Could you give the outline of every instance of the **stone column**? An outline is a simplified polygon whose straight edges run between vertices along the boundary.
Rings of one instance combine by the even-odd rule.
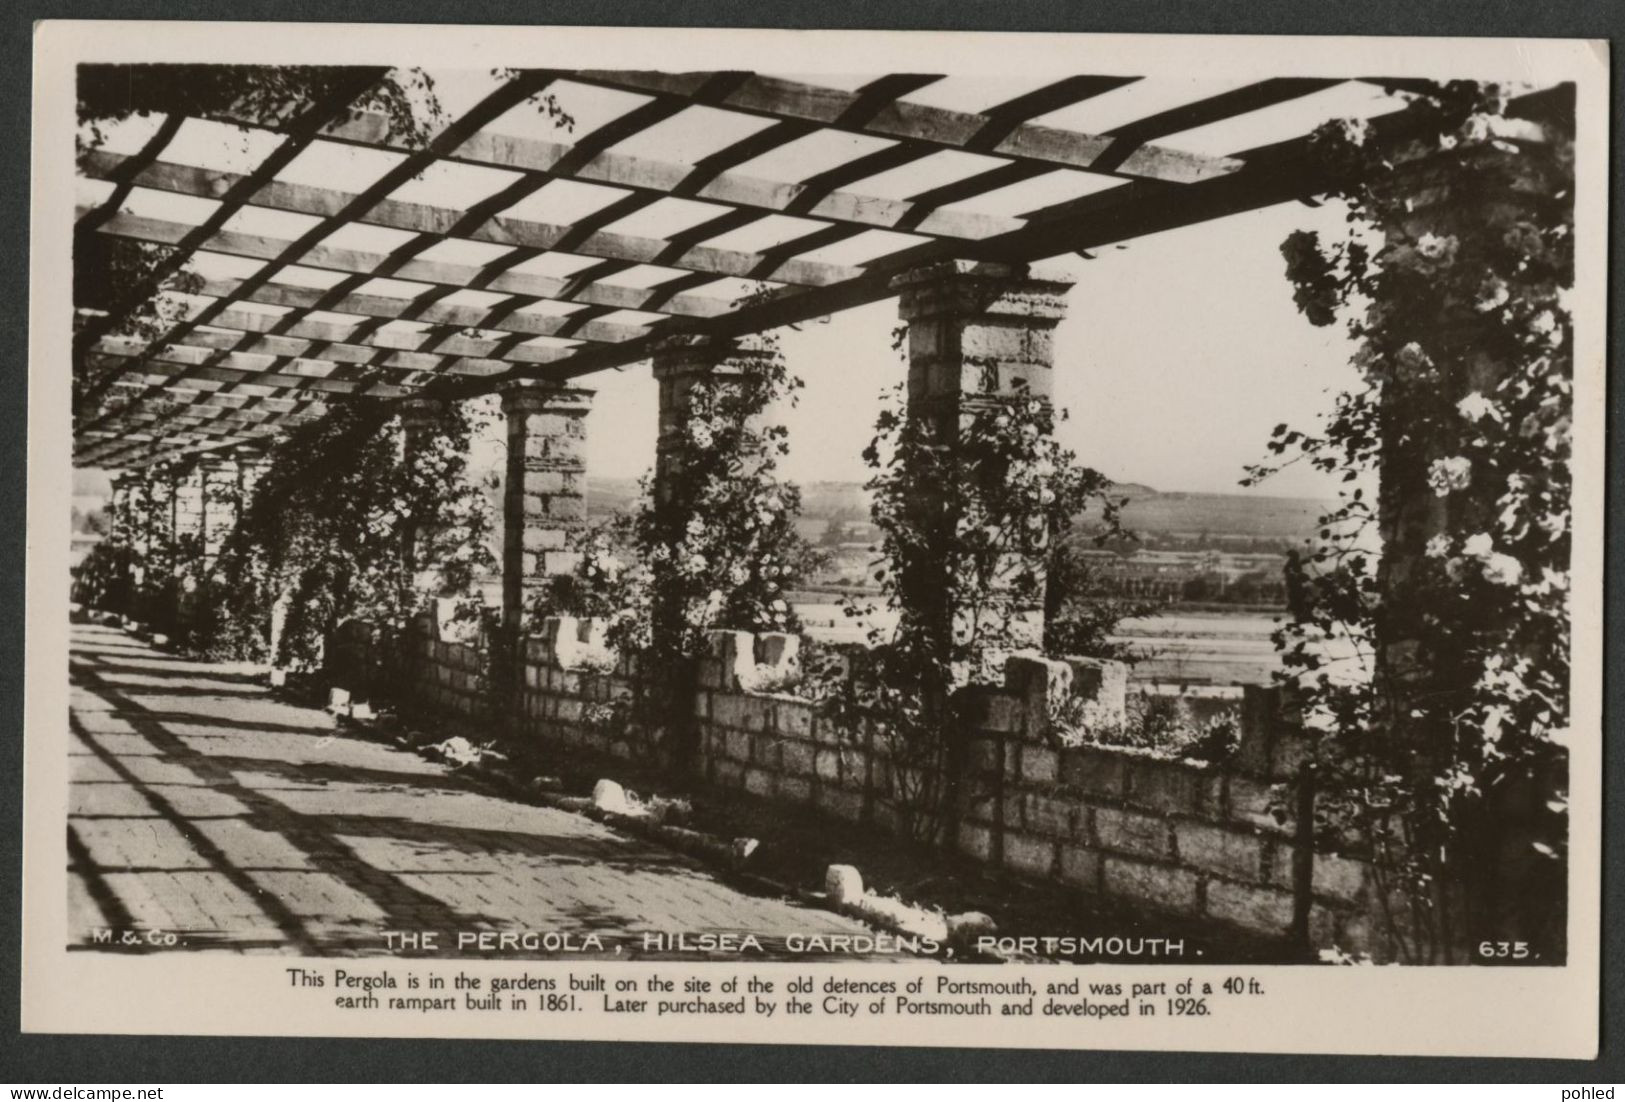
[[[405,465],[410,466],[432,438],[447,409],[443,400],[433,398],[415,397],[402,400],[397,407],[401,424],[403,457]],[[417,525],[406,525],[402,533],[401,564],[407,576],[415,581],[422,572],[432,568],[434,564],[426,562],[421,549],[424,533]]]
[[[503,622],[514,630],[523,630],[527,607],[533,595],[553,576],[571,573],[579,561],[578,539],[587,522],[585,468],[586,419],[594,391],[554,381],[522,380],[507,384],[501,391],[501,407],[507,419],[507,466],[504,495]]]
[[[204,479],[201,465],[197,465],[175,476],[171,498],[172,514],[172,529],[176,542],[178,559],[185,562],[190,556],[181,546],[181,540],[202,536],[204,504]]]
[[[133,476],[130,472],[119,472],[111,477],[111,494],[106,513],[109,530],[108,535],[133,543],[134,538],[132,497],[134,493]]]
[[[1059,276],[1030,271],[1026,266],[949,260],[903,273],[891,281],[899,296],[900,317],[907,325],[908,371],[907,416],[930,427],[936,439],[951,449],[974,414],[1025,396],[1049,402],[1053,389],[1053,330],[1064,315],[1066,293],[1071,284]],[[934,623],[933,631],[949,631],[958,610],[932,603],[946,589],[942,578],[903,579],[905,587],[919,598],[910,612]],[[940,527],[942,540],[951,539],[955,519],[922,503],[921,524]],[[1036,643],[1042,632],[1042,601],[1027,611]],[[1033,565],[1042,578],[1042,563]]]
[[[1551,810],[1569,784],[1567,754],[1521,755],[1498,748],[1466,706],[1478,693],[1486,641],[1518,640],[1537,670],[1552,662],[1556,647],[1521,625],[1526,582],[1537,581],[1553,558],[1566,567],[1566,530],[1518,532],[1501,519],[1514,490],[1537,501],[1548,493],[1566,508],[1567,475],[1542,475],[1471,444],[1476,420],[1493,441],[1506,408],[1520,436],[1566,468],[1572,399],[1555,387],[1548,415],[1510,411],[1536,376],[1572,377],[1573,345],[1550,314],[1546,344],[1536,339],[1532,322],[1505,315],[1500,307],[1572,282],[1572,257],[1542,227],[1573,229],[1571,123],[1556,117],[1550,121],[1496,120],[1490,134],[1506,139],[1401,157],[1377,185],[1395,215],[1383,228],[1390,253],[1378,255],[1413,286],[1427,286],[1427,324],[1383,366],[1378,435],[1381,616],[1376,621],[1375,683],[1382,722],[1401,739],[1418,784],[1428,785],[1460,762],[1493,780],[1475,802],[1463,801],[1436,894],[1435,913],[1449,963],[1475,962],[1481,941],[1530,941],[1543,960],[1562,954],[1567,865],[1542,853],[1566,827]],[[1503,581],[1486,584],[1490,562],[1468,550],[1476,533],[1494,552]],[[1418,410],[1442,412],[1456,431],[1432,432]]]
[[[203,554],[205,561],[212,562],[222,549],[240,514],[240,474],[235,460],[222,456],[210,456],[200,461],[201,491],[201,532],[203,540]]]
[[[669,501],[673,481],[681,472],[682,442],[689,430],[693,391],[704,380],[725,380],[743,375],[770,355],[766,350],[744,346],[739,341],[692,335],[669,337],[657,346],[652,359],[652,374],[658,385],[658,432],[654,490],[657,501]]]

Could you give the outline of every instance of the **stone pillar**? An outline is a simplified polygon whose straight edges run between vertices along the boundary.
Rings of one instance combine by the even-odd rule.
[[[571,573],[579,561],[578,539],[587,519],[585,469],[586,418],[594,391],[553,381],[523,380],[502,387],[501,407],[507,419],[507,465],[504,500],[503,585],[503,619],[510,629],[523,631],[527,607],[534,593],[553,576]]]
[[[174,477],[171,500],[172,512],[172,528],[180,561],[186,561],[190,556],[181,545],[181,541],[196,537],[201,540],[203,529],[204,495],[204,477],[201,465],[196,465]]]
[[[432,438],[447,409],[443,400],[433,398],[415,397],[402,400],[397,407],[401,424],[403,461],[408,468]],[[420,574],[433,568],[434,564],[426,562],[421,549],[424,533],[417,525],[405,525],[401,539],[401,566],[407,576],[416,582]]]
[[[204,560],[211,562],[219,554],[239,518],[241,505],[240,496],[240,475],[236,462],[228,457],[212,456],[201,461],[199,467],[201,479],[201,527]]]
[[[652,360],[652,374],[658,385],[658,432],[654,490],[657,501],[669,501],[673,481],[681,471],[682,441],[689,431],[693,391],[704,380],[724,380],[741,376],[770,355],[768,351],[743,345],[739,341],[692,335],[669,337],[656,347]]]
[[[1494,120],[1485,140],[1403,156],[1375,185],[1384,208],[1397,212],[1384,226],[1382,262],[1401,291],[1378,307],[1425,309],[1426,326],[1380,364],[1378,516],[1381,545],[1374,681],[1382,725],[1397,736],[1420,788],[1459,765],[1492,780],[1473,801],[1460,801],[1432,909],[1448,962],[1474,962],[1481,941],[1530,941],[1541,960],[1562,958],[1568,866],[1543,854],[1568,827],[1551,809],[1569,783],[1566,753],[1525,755],[1495,743],[1527,735],[1527,715],[1512,714],[1504,732],[1488,733],[1472,706],[1486,673],[1483,654],[1510,640],[1537,671],[1563,668],[1557,684],[1566,684],[1566,648],[1527,626],[1524,584],[1567,568],[1567,526],[1517,528],[1505,499],[1516,495],[1566,508],[1571,391],[1556,385],[1538,412],[1523,396],[1544,386],[1535,379],[1572,379],[1573,346],[1555,314],[1535,314],[1532,304],[1572,283],[1573,173],[1570,120]],[[1493,443],[1516,426],[1517,445],[1539,448],[1550,466],[1545,474]],[[1561,687],[1531,695],[1566,711]],[[1440,416],[1452,431],[1432,431]],[[1542,601],[1563,601],[1550,587]],[[1566,616],[1558,614],[1553,625],[1566,631]]]
[[[109,536],[133,545],[135,534],[133,524],[134,514],[132,498],[135,494],[133,473],[119,472],[111,478],[111,495],[106,512]]]
[[[943,447],[954,447],[962,430],[978,412],[1022,397],[1050,401],[1053,389],[1053,330],[1063,316],[1069,282],[1059,276],[1033,272],[1027,266],[947,260],[895,276],[891,285],[899,294],[900,317],[907,325],[908,370],[907,410],[910,420],[926,425]],[[932,633],[949,631],[958,610],[943,607],[938,597],[945,589],[943,578],[903,579],[905,588],[916,595],[911,613],[933,623]],[[922,501],[921,525],[940,528],[943,540],[951,538],[956,519]],[[1036,644],[1042,633],[1042,599],[1026,611]],[[1042,578],[1042,563],[1032,564]]]

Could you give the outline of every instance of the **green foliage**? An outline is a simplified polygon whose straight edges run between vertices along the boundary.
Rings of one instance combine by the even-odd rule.
[[[109,538],[99,541],[89,549],[74,571],[71,599],[88,608],[128,614],[133,607],[134,587],[134,573],[138,560],[133,548],[121,540]]]
[[[344,621],[357,618],[379,627],[391,638],[404,639],[409,620],[433,597],[457,597],[468,616],[479,615],[478,579],[496,566],[487,539],[493,523],[488,500],[466,462],[473,414],[464,406],[450,405],[413,448],[406,448],[397,418],[388,405],[359,399],[336,408],[325,417],[295,430],[275,449],[219,559],[216,570],[219,604],[255,650],[275,663],[306,667],[321,662],[323,641]],[[271,632],[273,617],[283,621],[273,654]]]
[[[1031,613],[1046,606],[1043,563],[1092,499],[1104,499],[1109,483],[1100,473],[1083,467],[1054,439],[1055,414],[1049,402],[1018,387],[1011,395],[970,405],[953,425],[903,409],[902,395],[878,417],[876,436],[863,455],[872,473],[867,485],[887,567],[879,576],[882,590],[901,614],[895,631],[872,630],[867,650],[808,665],[814,692],[825,712],[853,737],[870,730],[890,754],[894,788],[906,826],[920,840],[935,840],[941,830],[942,779],[946,774],[960,690],[970,685],[998,683],[1007,654],[1039,644]],[[865,616],[875,609],[848,599],[848,615]]]
[[[1396,152],[1371,149],[1366,124],[1334,123],[1315,136],[1322,159],[1342,174],[1333,194],[1349,205],[1349,232],[1339,241],[1297,232],[1282,247],[1300,310],[1317,326],[1343,320],[1358,346],[1359,385],[1341,396],[1318,434],[1278,425],[1269,450],[1341,475],[1349,489],[1320,522],[1318,546],[1289,565],[1290,620],[1276,635],[1290,677],[1303,687],[1321,726],[1322,822],[1330,834],[1360,833],[1386,879],[1381,894],[1404,900],[1389,927],[1407,960],[1448,959],[1469,925],[1490,923],[1508,900],[1492,884],[1499,840],[1547,856],[1562,899],[1565,785],[1568,714],[1568,595],[1572,333],[1563,294],[1572,283],[1572,142],[1558,130],[1508,116],[1506,93],[1495,87],[1452,83],[1420,102],[1429,135]],[[1547,785],[1546,812],[1523,818],[1518,840],[1508,833],[1509,794]],[[1402,570],[1382,566],[1375,552],[1379,520],[1389,557],[1409,564]],[[1380,470],[1380,498],[1373,502],[1357,484]],[[1253,482],[1277,469],[1279,461],[1253,470]]]
[[[1112,638],[1122,620],[1153,615],[1162,608],[1162,603],[1154,600],[1127,598],[1118,595],[1107,579],[1102,578],[1088,562],[1075,554],[1069,541],[1056,540],[1048,562],[1045,623],[1045,650],[1052,654],[1113,660],[1132,664],[1145,656],[1132,645]]]
[[[579,567],[568,579],[556,581],[540,601],[536,613],[611,617],[610,644],[623,651],[679,661],[703,655],[709,630],[794,631],[800,627],[787,593],[817,565],[820,556],[795,529],[801,501],[800,488],[778,477],[778,462],[788,451],[787,429],[762,419],[775,403],[794,402],[802,381],[790,375],[771,337],[763,337],[761,347],[738,359],[739,370],[711,375],[693,383],[681,437],[668,460],[660,487],[646,477],[638,509],[586,537]]]

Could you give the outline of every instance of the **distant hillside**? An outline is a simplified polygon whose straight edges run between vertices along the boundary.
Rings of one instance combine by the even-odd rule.
[[[1122,516],[1126,528],[1146,537],[1246,536],[1254,539],[1295,541],[1308,537],[1327,502],[1318,499],[1306,498],[1159,491],[1143,484],[1125,483],[1113,487],[1112,496],[1129,499]],[[859,483],[834,481],[803,483],[803,533],[816,538],[832,518],[848,523],[868,520],[869,499]],[[638,483],[633,479],[588,477],[590,509],[597,516],[629,509],[639,497]],[[1081,518],[1085,528],[1101,519],[1098,507]]]
[[[1152,535],[1192,538],[1204,535],[1241,535],[1254,538],[1298,541],[1311,535],[1320,514],[1326,509],[1327,501],[1305,498],[1158,491],[1139,485],[1124,485],[1114,489],[1114,495],[1130,499],[1122,513],[1122,524],[1131,531]],[[1094,509],[1084,517],[1084,524],[1100,518],[1100,510]]]

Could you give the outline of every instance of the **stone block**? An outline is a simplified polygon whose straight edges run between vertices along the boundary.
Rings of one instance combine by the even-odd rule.
[[[720,667],[714,676],[716,681],[710,687],[726,690],[737,689],[742,677],[749,677],[754,670],[754,637],[750,632],[713,630],[707,633],[711,659],[717,661]]]
[[[1197,822],[1182,821],[1174,824],[1175,840],[1179,860],[1183,864],[1236,879],[1260,884],[1264,878],[1264,846],[1261,838],[1254,834]]]
[[[574,572],[581,560],[581,553],[576,551],[548,551],[541,554],[540,573],[550,576],[569,574]]]
[[[562,550],[567,546],[568,532],[563,528],[534,526],[527,525],[522,532],[522,545],[526,551],[541,552]]]
[[[1025,875],[1048,877],[1054,872],[1057,860],[1057,844],[1052,838],[1023,833],[1007,833],[1003,839],[1004,853],[1004,866]]]
[[[1220,774],[1175,762],[1140,760],[1129,771],[1128,801],[1136,806],[1173,814],[1196,815],[1208,810],[1216,813],[1222,799],[1223,781]]]
[[[747,698],[735,692],[717,691],[712,694],[711,708],[713,720],[722,725],[743,730],[747,728],[745,715]]]
[[[1140,901],[1161,909],[1189,913],[1197,912],[1199,878],[1196,873],[1170,865],[1149,863],[1115,855],[1106,855],[1103,859],[1101,874],[1101,888],[1105,894]]]
[[[752,759],[752,738],[750,733],[730,728],[725,732],[725,748],[726,756],[736,761],[747,762]]]
[[[1023,728],[1024,711],[1022,701],[1016,696],[1003,692],[994,692],[984,695],[982,712],[979,718],[979,726],[986,731],[1008,734],[1018,734]]]
[[[856,867],[849,865],[831,865],[826,869],[825,886],[826,895],[833,903],[848,905],[855,904],[861,901],[866,893],[862,876]]]
[[[977,860],[986,862],[991,860],[993,835],[989,828],[972,823],[960,822],[958,829],[957,846],[959,851]]]
[[[1293,916],[1293,898],[1292,893],[1276,889],[1234,884],[1215,880],[1207,885],[1206,912],[1210,917],[1252,930],[1274,934],[1279,934],[1289,929]]]
[[[821,749],[816,751],[814,761],[816,774],[820,780],[832,782],[838,781],[841,775],[840,760],[840,755],[834,751]]]
[[[1233,774],[1227,784],[1227,814],[1232,821],[1244,823],[1275,833],[1290,833],[1295,823],[1290,812],[1290,793],[1286,792],[1276,795],[1270,782]],[[1272,808],[1281,811],[1285,817],[1278,819]]]
[[[1330,854],[1317,854],[1314,859],[1311,890],[1315,896],[1350,903],[1362,900],[1369,873],[1369,864],[1359,859]],[[1294,883],[1293,861],[1298,847],[1283,842],[1279,847],[1274,859],[1273,883],[1290,890]]]
[[[782,771],[782,743],[776,735],[769,732],[752,735],[752,761],[770,771],[776,773]]]
[[[779,799],[800,804],[812,803],[814,795],[814,787],[810,777],[782,775],[777,780],[776,794]]]
[[[815,708],[811,703],[796,703],[780,700],[775,712],[775,726],[780,733],[789,737],[800,739],[810,739],[812,735]]]
[[[772,796],[774,789],[774,776],[771,771],[764,769],[751,767],[746,769],[744,775],[744,786],[747,792],[756,796],[765,798]]]
[[[1244,685],[1239,724],[1239,741],[1233,760],[1234,769],[1260,777],[1270,776],[1272,747],[1282,722],[1283,695],[1279,686]]]
[[[1109,750],[1082,747],[1063,749],[1060,753],[1060,779],[1062,783],[1088,795],[1119,798],[1126,792],[1129,762],[1125,755]]]
[[[1097,891],[1100,885],[1102,856],[1099,851],[1075,844],[1062,843],[1059,850],[1060,860],[1059,874],[1061,879],[1070,885],[1091,891]]]
[[[699,690],[693,694],[692,712],[695,717],[703,720],[710,718],[710,705],[711,697],[710,693],[704,690]],[[630,695],[630,687],[627,691]]]
[[[1115,808],[1100,807],[1095,809],[1093,818],[1095,839],[1104,848],[1131,853],[1162,857],[1170,854],[1168,823],[1161,818]]]
[[[1059,762],[1057,750],[1027,741],[1020,748],[1020,778],[1024,783],[1039,784],[1053,784],[1058,780]]]
[[[576,472],[561,469],[526,470],[523,480],[523,489],[526,494],[544,495],[565,494],[574,494],[580,492],[576,482],[579,476]]]
[[[714,768],[714,782],[725,788],[734,789],[742,787],[744,783],[745,766],[737,761],[725,759],[716,760]]]
[[[1066,800],[1030,793],[1021,798],[1023,821],[1028,831],[1052,838],[1069,838],[1074,837],[1079,809],[1077,805]]]
[[[767,732],[773,729],[776,702],[768,698],[752,696],[740,697],[739,713],[743,720],[743,727],[756,732]]]
[[[1316,745],[1315,739],[1301,730],[1288,728],[1279,732],[1271,749],[1269,776],[1276,778],[1289,778],[1296,777],[1304,765],[1313,759]]]
[[[814,772],[816,751],[812,743],[798,740],[786,740],[781,747],[781,765],[784,772],[788,774],[805,776]]]
[[[863,815],[863,800],[861,795],[827,785],[821,785],[816,790],[816,804],[823,811],[848,821],[860,821]]]

